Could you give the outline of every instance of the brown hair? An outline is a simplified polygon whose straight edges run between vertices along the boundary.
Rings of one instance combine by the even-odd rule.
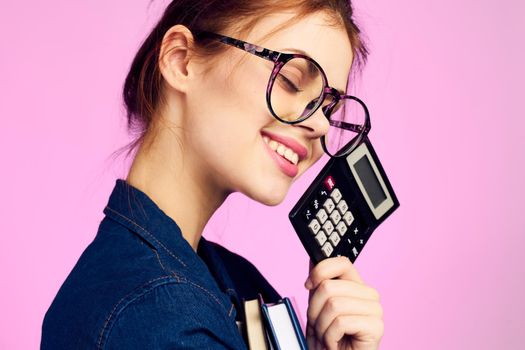
[[[189,0],[174,0],[168,6],[158,22],[142,44],[132,62],[123,87],[123,99],[127,117],[128,131],[137,137],[128,144],[118,150],[114,154],[128,149],[126,157],[138,147],[152,125],[152,120],[155,114],[164,103],[162,85],[163,79],[158,66],[160,49],[164,35],[174,25],[181,24],[185,26],[193,33],[208,31],[220,33],[229,30],[238,35],[246,34],[260,18],[272,13],[284,11],[292,11],[296,13],[294,17],[266,36],[267,37],[308,15],[318,11],[325,11],[330,17],[332,26],[343,25],[348,33],[353,53],[352,72],[356,70],[360,71],[366,62],[368,50],[361,37],[360,31],[353,18],[353,10],[350,0]],[[227,45],[221,45],[216,42],[204,39],[199,40],[195,39],[195,55],[203,57],[216,55],[227,49]]]

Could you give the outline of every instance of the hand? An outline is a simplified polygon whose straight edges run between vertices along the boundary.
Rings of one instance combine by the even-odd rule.
[[[355,267],[347,257],[342,256],[324,259],[314,267],[310,259],[310,272],[309,277],[305,283],[305,287],[309,290],[309,302],[307,314],[306,340],[310,350],[326,349],[333,350],[337,349],[354,350],[377,350],[384,331],[383,316],[383,310],[380,304],[378,292],[364,283]]]

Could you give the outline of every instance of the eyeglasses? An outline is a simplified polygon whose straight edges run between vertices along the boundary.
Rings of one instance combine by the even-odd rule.
[[[321,143],[324,151],[331,157],[341,157],[346,155],[354,149],[368,133],[371,127],[368,109],[364,102],[355,96],[347,95],[343,92],[329,86],[325,72],[315,60],[304,54],[278,52],[237,39],[211,32],[203,31],[196,34],[197,38],[209,38],[240,49],[267,60],[272,61],[274,65],[266,88],[266,100],[269,111],[279,121],[288,124],[298,124],[311,116],[321,107],[324,115],[329,121],[329,129],[327,134],[321,137]]]

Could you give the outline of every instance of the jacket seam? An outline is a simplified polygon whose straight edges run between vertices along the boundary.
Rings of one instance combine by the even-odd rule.
[[[138,289],[143,289],[140,293],[134,297],[130,299],[124,307],[119,310],[120,312],[128,305],[132,302],[152,289],[156,287],[156,286],[150,289],[144,289],[146,287],[157,281],[162,280],[168,280],[161,284],[157,285],[158,286],[164,284],[170,283],[169,279],[175,278],[177,283],[181,283],[178,277],[168,276],[162,276],[151,280],[145,283],[139,287],[133,290],[120,299],[115,305],[107,317],[102,328],[100,332],[99,337],[97,344],[97,349],[103,349],[103,341],[104,333],[108,330],[110,326],[110,322],[112,323],[114,319],[113,317],[120,305],[137,292]]]
[[[215,294],[210,291],[206,288],[192,281],[189,281],[188,279],[188,283],[202,290],[208,294],[210,296],[226,311],[227,311],[226,307],[222,304]],[[231,316],[231,312],[228,312],[228,316]]]
[[[157,242],[166,250],[170,253],[170,255],[174,257],[178,260],[185,266],[187,266],[178,258],[167,248],[150,233],[139,225],[134,222],[130,219],[111,208],[107,206],[108,209],[114,212],[138,227],[154,238],[156,242]],[[220,301],[216,295],[204,287],[192,281],[186,281],[198,288],[204,291],[210,296],[223,308],[227,311],[226,307]],[[153,250],[157,258],[159,264],[162,269],[166,272],[170,273],[179,280],[181,279],[175,272],[166,268],[161,261],[160,257],[157,251]],[[232,311],[231,307],[228,312],[228,316],[231,316]]]
[[[161,247],[171,256],[177,260],[185,267],[187,267],[187,265],[161,242],[151,233],[147,230],[129,218],[108,206],[106,206],[107,209],[119,216],[130,223],[135,226],[142,231],[148,236],[149,236]]]
[[[132,291],[118,301],[114,306],[112,310],[106,319],[99,335],[99,339],[97,343],[97,350],[103,350],[106,345],[107,338],[109,340],[110,329],[116,320],[116,316],[122,312],[128,306],[136,300],[158,287],[169,284],[181,283],[186,283],[195,287],[205,292],[214,299],[221,308],[226,311],[224,306],[212,292],[196,283],[185,279],[181,279],[176,275],[172,276],[168,275],[169,276],[163,276],[150,280],[141,286],[133,291]],[[167,281],[155,285],[151,288],[145,289],[144,288],[155,282],[163,279]],[[143,290],[138,294],[131,298],[130,297],[137,292],[137,289],[142,289]],[[235,305],[233,305],[228,313],[229,318],[230,317]],[[118,307],[122,304],[125,304],[120,308]],[[174,277],[175,281],[172,280]]]
[[[187,282],[187,280],[185,277],[181,276],[178,274],[173,270],[166,268],[162,262],[161,258],[157,250],[156,249],[152,249],[153,253],[154,253],[161,268],[166,272],[171,274],[181,282]]]
[[[227,311],[226,307],[213,292],[199,284],[193,281],[189,280],[188,280],[184,277],[179,276],[176,272],[172,270],[165,267],[157,250],[153,250],[156,256],[158,262],[160,266],[165,272],[173,274],[174,276],[184,282],[186,282],[202,290],[215,300],[216,303],[226,311]],[[228,312],[228,315],[230,318],[234,307],[233,302],[230,309]],[[229,288],[226,290],[234,290],[230,288]]]

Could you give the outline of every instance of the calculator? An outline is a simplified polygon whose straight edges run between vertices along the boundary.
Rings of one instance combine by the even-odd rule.
[[[300,240],[314,264],[326,258],[343,255],[349,257],[353,264],[361,252],[374,230],[394,211],[400,206],[398,200],[368,137],[366,135],[358,146],[346,156],[331,158],[289,213],[289,218]]]

